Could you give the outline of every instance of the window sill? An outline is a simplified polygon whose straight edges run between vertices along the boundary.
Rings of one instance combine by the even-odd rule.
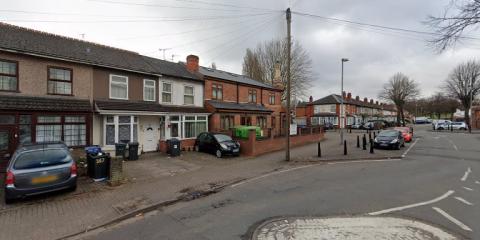
[[[60,96],[75,96],[72,94],[61,94],[51,93],[47,93],[47,95]]]
[[[9,92],[16,93],[20,93],[20,91],[18,90],[0,90],[0,92]]]
[[[130,99],[126,98],[115,98],[111,97],[108,99],[115,100],[124,100],[128,101]]]

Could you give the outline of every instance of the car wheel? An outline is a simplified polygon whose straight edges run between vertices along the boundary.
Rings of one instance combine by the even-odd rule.
[[[400,150],[401,148],[401,144],[397,144],[395,148],[396,150]]]
[[[200,152],[200,150],[199,145],[195,145],[194,149],[195,149],[196,152]]]
[[[216,156],[217,158],[221,158],[222,156],[222,152],[219,150],[216,151]]]
[[[466,130],[466,128],[460,128],[460,130]]]
[[[11,198],[8,198],[6,195],[5,197],[5,204],[10,204],[14,203],[15,199]]]

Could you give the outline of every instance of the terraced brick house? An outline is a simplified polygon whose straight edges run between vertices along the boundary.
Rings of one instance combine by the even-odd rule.
[[[207,118],[209,114],[204,107],[204,83],[202,79],[186,70],[183,64],[169,62],[144,56],[134,52],[6,24],[0,23],[0,165],[5,165],[6,160],[19,145],[26,142],[63,141],[70,147],[82,147],[87,145],[96,144],[107,150],[113,150],[116,142],[139,142],[139,152],[162,150],[166,140],[173,137],[181,139],[186,146],[193,145],[194,139],[199,132],[208,130]]]
[[[262,128],[265,135],[281,135],[285,128],[285,111],[283,110],[281,98],[283,91],[282,83],[273,80],[274,84],[268,84],[251,79],[246,76],[211,68],[203,67],[199,65],[199,60],[198,56],[191,55],[187,57],[186,67],[189,71],[201,77],[205,82],[205,90],[204,94],[205,106],[211,114],[209,118],[209,130],[217,132],[226,132],[235,126],[241,125],[254,126],[258,126]]]
[[[351,93],[343,93],[345,112],[346,116],[344,118],[340,117],[342,96],[336,94],[332,94],[320,99],[313,101],[313,98],[310,98],[309,102],[304,102],[300,103],[296,110],[297,116],[297,121],[306,123],[306,125],[323,125],[327,123],[331,123],[336,127],[341,127],[350,126],[354,124],[359,124],[364,123],[370,120],[381,119],[389,121],[395,121],[396,115],[396,110],[393,106],[384,104],[374,100],[365,98],[362,101],[358,95],[353,99]]]

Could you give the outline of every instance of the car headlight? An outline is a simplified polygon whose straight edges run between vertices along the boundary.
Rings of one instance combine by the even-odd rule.
[[[390,142],[393,144],[398,142],[398,139],[395,139]]]
[[[228,149],[227,145],[226,145],[222,143],[220,144],[221,148],[226,149]]]

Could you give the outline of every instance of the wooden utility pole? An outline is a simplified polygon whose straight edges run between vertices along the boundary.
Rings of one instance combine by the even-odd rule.
[[[286,12],[287,28],[287,84],[286,88],[287,92],[286,105],[287,105],[286,122],[287,127],[286,132],[286,161],[290,161],[290,137],[291,115],[291,111],[290,107],[291,99],[291,70],[290,72],[291,66],[291,12],[290,8],[287,8]]]

